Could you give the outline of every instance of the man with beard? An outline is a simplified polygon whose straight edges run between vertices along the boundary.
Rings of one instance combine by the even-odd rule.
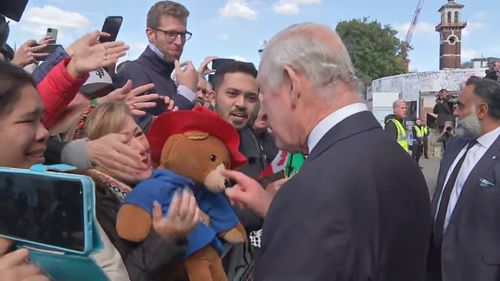
[[[209,108],[208,91],[208,83],[203,75],[199,74],[197,87],[196,90],[196,97],[195,101],[194,103],[196,107],[198,105],[203,106]]]
[[[256,119],[259,110],[260,104],[257,82],[256,83],[257,70],[253,64],[239,61],[228,61],[221,64],[218,68],[213,79],[213,84],[216,95],[216,110],[223,118],[234,126],[239,131],[241,139],[240,150],[248,159],[248,163],[241,169],[244,173],[253,178],[257,178],[264,168],[263,158],[256,138],[252,131],[252,126]]]
[[[256,81],[257,71],[253,64],[239,61],[227,61],[222,63],[218,66],[212,81],[215,93],[215,109],[223,118],[234,126],[239,131],[240,137],[240,151],[249,161],[239,170],[253,179],[257,179],[265,167],[265,161],[262,150],[256,137],[252,130],[253,123],[255,122],[260,107],[259,92],[258,86]],[[252,251],[248,244],[232,246],[231,250],[223,257],[223,261],[229,280],[239,280],[246,270],[251,267],[253,256]],[[245,227],[248,233],[255,231],[261,228],[263,220],[252,211],[234,208],[241,222]]]
[[[500,272],[500,196],[500,164],[497,158],[500,151],[500,83],[492,80],[471,77],[466,83],[458,99],[458,104],[454,113],[459,119],[455,132],[457,136],[450,144],[442,160],[437,183],[437,188],[432,201],[432,209],[434,218],[432,240],[429,255],[429,280],[457,281],[474,280],[488,281],[499,280]]]

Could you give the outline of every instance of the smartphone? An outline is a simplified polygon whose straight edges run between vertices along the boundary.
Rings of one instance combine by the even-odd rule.
[[[212,61],[212,69],[216,70],[220,65],[226,62],[235,61],[234,59],[229,59],[219,58]]]
[[[51,37],[52,37],[54,41],[53,40],[54,45],[57,41],[58,29],[54,28],[47,28],[46,36]]]
[[[40,250],[86,255],[93,250],[93,222],[92,218],[93,204],[93,184],[88,177],[58,173],[42,173],[29,170],[0,168],[0,236],[16,241],[17,246]]]
[[[123,16],[108,16],[105,20],[101,31],[110,34],[110,36],[108,37],[100,37],[99,40],[102,43],[107,42],[111,42],[116,41],[117,36],[121,26],[123,20]]]

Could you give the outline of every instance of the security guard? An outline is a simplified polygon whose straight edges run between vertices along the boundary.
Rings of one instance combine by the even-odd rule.
[[[405,151],[409,152],[409,146],[407,138],[407,134],[403,121],[407,114],[407,108],[405,100],[396,100],[393,104],[393,110],[394,114],[388,115],[385,119],[385,130],[390,136],[392,138],[397,141],[400,145]]]
[[[421,157],[424,143],[424,138],[426,134],[426,130],[428,133],[428,128],[426,129],[422,124],[421,120],[417,118],[416,123],[413,127],[413,138],[412,155],[416,162],[419,163],[420,157]]]

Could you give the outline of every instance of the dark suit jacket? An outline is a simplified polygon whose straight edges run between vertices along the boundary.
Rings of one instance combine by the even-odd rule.
[[[350,116],[338,124],[326,134],[312,151],[299,173],[282,187],[274,198],[265,221],[263,231],[263,243],[256,267],[256,281],[263,281],[311,281],[342,280],[357,281],[420,281],[425,279],[427,250],[430,237],[431,223],[429,195],[424,178],[415,162],[403,151],[399,145],[387,136],[371,113],[366,111]]]
[[[188,99],[181,95],[177,94],[177,87],[175,83],[171,78],[171,75],[175,67],[173,63],[168,63],[163,60],[148,47],[146,49],[137,60],[128,62],[124,67],[117,75],[116,80],[117,87],[121,87],[126,83],[128,79],[132,80],[134,88],[150,83],[155,83],[155,88],[149,92],[152,93],[156,93],[163,96],[168,96],[174,100],[175,104],[182,110],[188,110],[192,109],[194,105]],[[137,123],[144,129],[148,129],[152,120],[152,117],[163,113],[166,109],[163,102],[158,102],[157,106],[151,109],[147,110],[148,115],[138,118]]]
[[[451,216],[449,224],[443,238],[441,253],[442,280],[439,276],[439,271],[432,263],[440,255],[431,244],[430,258],[430,280],[463,281],[477,280],[486,281],[500,280],[500,164],[497,158],[500,154],[500,137],[491,146],[473,169],[465,182],[456,206]],[[451,165],[467,142],[457,137],[450,144],[441,162],[436,191],[432,201],[432,213],[434,218],[437,211],[439,198],[442,191],[444,182]],[[481,179],[485,180],[493,185],[481,183]]]

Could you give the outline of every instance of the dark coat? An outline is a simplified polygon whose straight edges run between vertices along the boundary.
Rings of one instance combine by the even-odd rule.
[[[433,109],[433,113],[438,115],[436,123],[439,128],[443,128],[446,121],[454,121],[453,110],[453,104],[449,102],[444,102],[440,103],[436,103],[436,104]]]
[[[146,49],[137,60],[133,61],[127,62],[123,69],[120,70],[116,77],[116,83],[118,87],[122,87],[126,83],[128,79],[132,80],[134,88],[150,83],[155,83],[155,88],[150,91],[150,93],[156,93],[162,96],[167,96],[173,99],[176,105],[181,110],[190,110],[195,105],[183,96],[177,93],[177,87],[175,83],[171,78],[171,74],[175,68],[173,63],[168,63],[163,60],[148,47]],[[152,116],[156,116],[166,111],[166,108],[163,102],[158,102],[157,106],[146,111],[148,113],[146,116],[138,118],[137,122],[143,129],[148,129],[152,120]]]
[[[425,279],[427,253],[431,229],[430,201],[424,177],[416,164],[382,129],[372,114],[366,111],[346,118],[329,131],[311,152],[300,171],[279,189],[271,205],[263,226],[263,243],[256,265],[256,281],[293,281],[297,280],[320,281],[334,280],[339,281],[420,281]]]
[[[266,165],[263,152],[255,135],[250,128],[247,128],[239,130],[240,142],[239,151],[247,158],[247,162],[237,170],[256,180],[257,180],[264,169]],[[262,227],[263,220],[252,211],[248,209],[244,209],[234,208],[242,224],[248,232],[257,230]]]
[[[478,280],[485,281],[500,281],[500,173],[500,164],[497,158],[500,154],[500,138],[497,138],[473,169],[465,182],[456,206],[452,214],[447,228],[443,236],[442,248],[440,254],[432,244],[429,258],[430,264],[429,269],[430,273],[429,280],[460,281]],[[437,212],[439,196],[442,192],[445,179],[452,164],[459,153],[467,143],[464,139],[455,138],[450,144],[441,162],[436,191],[432,201],[432,213],[434,218]],[[442,280],[439,275],[439,268],[436,263],[441,262]]]

